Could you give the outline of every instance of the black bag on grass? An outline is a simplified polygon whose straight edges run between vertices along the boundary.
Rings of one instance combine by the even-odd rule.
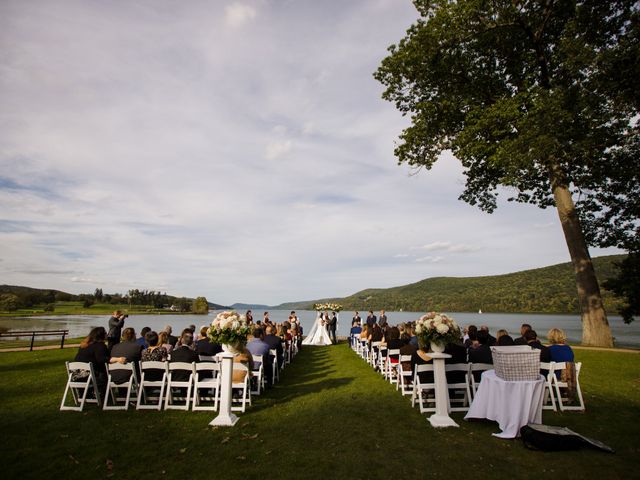
[[[586,446],[610,453],[614,453],[614,450],[599,441],[587,438],[565,427],[543,425],[539,424],[529,424],[521,427],[520,432],[521,438],[525,446],[530,449],[546,451],[556,451],[575,450]]]

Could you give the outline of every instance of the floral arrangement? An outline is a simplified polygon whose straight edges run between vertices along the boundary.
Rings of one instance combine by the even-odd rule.
[[[431,312],[418,319],[415,326],[415,332],[422,346],[426,346],[430,343],[440,343],[444,345],[460,340],[462,337],[460,328],[453,319],[444,314],[435,312]]]
[[[209,328],[208,335],[210,342],[220,344],[246,344],[247,335],[250,333],[251,327],[247,324],[245,315],[240,315],[234,311],[225,311],[218,314]]]
[[[338,312],[342,310],[343,306],[339,304],[327,303],[323,304],[314,304],[314,309],[317,311],[334,311]]]

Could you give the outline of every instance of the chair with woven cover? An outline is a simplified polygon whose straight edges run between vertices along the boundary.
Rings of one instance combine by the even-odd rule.
[[[220,364],[217,362],[200,362],[195,364],[194,380],[192,406],[192,411],[210,410],[217,411],[220,394]]]
[[[82,411],[84,407],[85,403],[95,403],[100,405],[100,395],[97,380],[93,366],[90,362],[65,362],[67,374],[67,381],[60,408],[61,411],[69,410],[72,411]],[[67,396],[70,391],[74,402],[74,406],[67,406]],[[79,377],[73,372],[87,372],[87,376]],[[93,398],[88,396],[91,390],[93,393]]]
[[[435,381],[429,382],[424,382],[420,380],[421,375],[427,372],[431,372],[433,376],[434,367],[433,364],[424,364],[422,365],[415,365],[414,371],[412,395],[411,401],[413,407],[418,400],[419,408],[421,413],[436,411],[435,404]],[[429,403],[433,403],[433,407],[428,406]],[[433,393],[433,397],[429,396],[432,391]]]
[[[570,362],[559,362],[554,364],[554,373],[552,380],[555,390],[556,400],[561,411],[584,411],[585,409],[584,401],[580,386],[579,379],[582,363],[578,362],[574,364],[575,376],[575,398],[570,398],[568,394],[570,389],[569,384],[563,376],[563,371],[567,369],[571,368]],[[573,400],[577,400],[577,405],[572,404]]]
[[[132,393],[135,394],[138,387],[137,375],[134,363],[128,363],[124,364],[116,363],[111,364],[107,364],[108,379],[103,407],[103,410],[128,410]],[[127,374],[128,380],[118,382],[118,379],[114,379],[113,372],[118,372]],[[120,391],[126,389],[124,397],[120,395]],[[109,400],[112,400],[112,404],[110,404]],[[121,400],[125,403],[120,404]]]
[[[167,378],[167,362],[159,361],[140,361],[140,368],[141,375],[136,406],[136,410],[149,409],[161,410],[164,396]]]
[[[243,381],[237,382],[232,382],[232,403],[231,410],[236,411],[245,412],[247,403],[251,406],[250,373],[248,367],[242,363],[234,362],[233,367],[234,373],[240,371],[245,373]],[[240,394],[237,395],[238,390]]]

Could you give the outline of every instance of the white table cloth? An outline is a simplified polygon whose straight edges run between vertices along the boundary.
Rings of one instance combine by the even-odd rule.
[[[496,376],[495,370],[489,370],[482,373],[482,379],[465,419],[476,418],[485,418],[490,420],[497,421],[502,432],[493,435],[502,438],[517,438],[521,427],[529,423],[542,423],[542,411],[545,379],[541,374],[539,380],[531,381],[506,381]]]

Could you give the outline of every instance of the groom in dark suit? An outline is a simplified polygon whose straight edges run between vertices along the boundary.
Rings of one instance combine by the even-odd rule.
[[[327,320],[327,327],[329,335],[333,344],[337,343],[336,335],[337,323],[337,319],[336,312],[332,312],[332,313],[331,317]]]

